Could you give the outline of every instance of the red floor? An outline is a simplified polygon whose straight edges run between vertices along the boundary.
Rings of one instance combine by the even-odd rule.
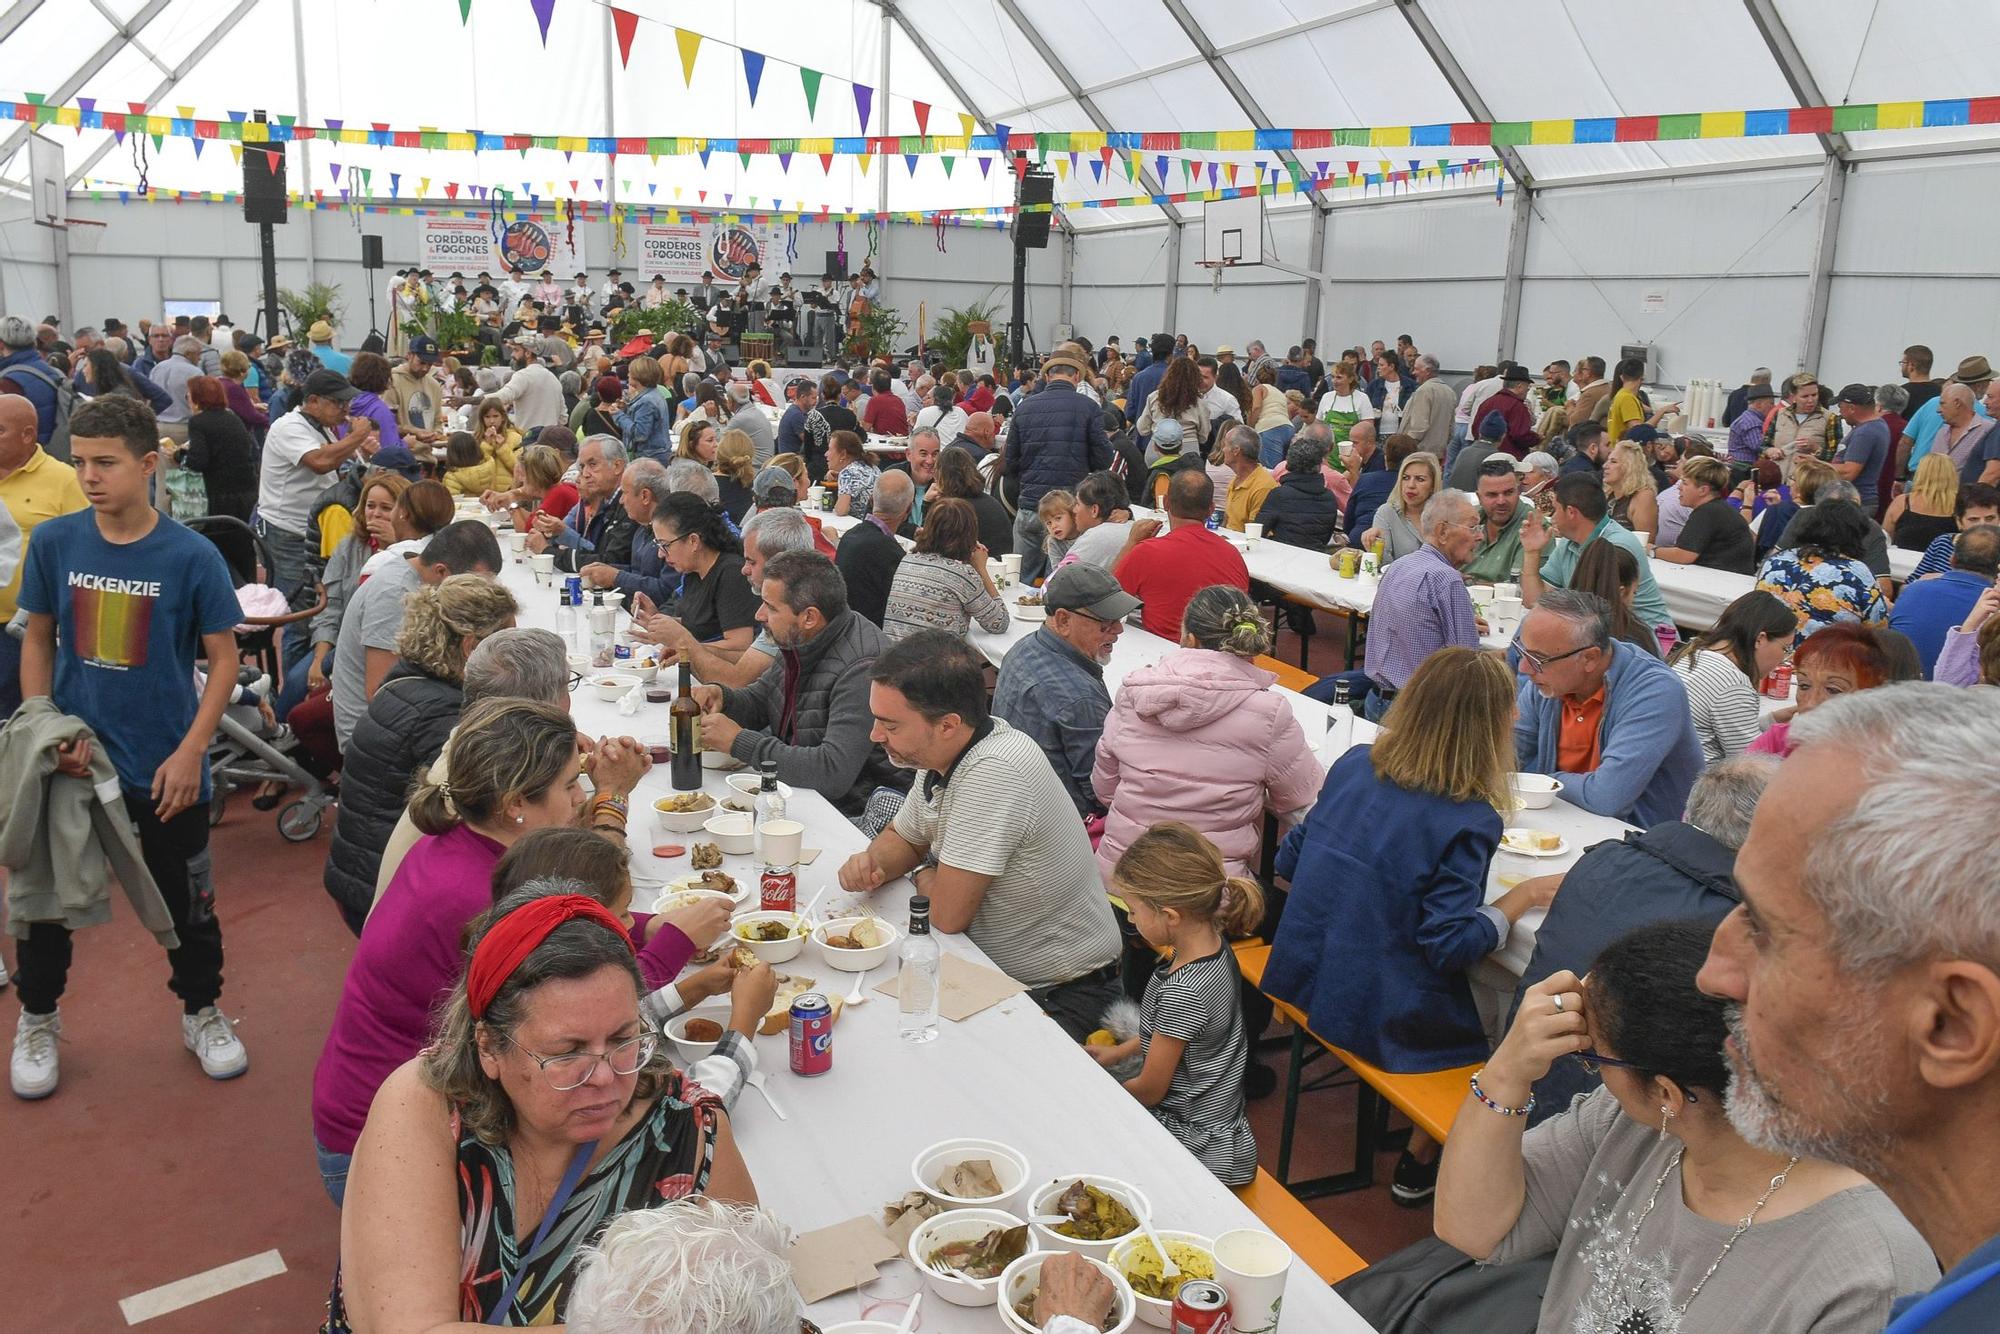
[[[353,943],[319,884],[326,838],[298,847],[279,840],[271,816],[255,812],[239,797],[212,843],[228,961],[223,1008],[235,1018],[252,1060],[246,1076],[223,1084],[206,1080],[179,1041],[178,1003],[165,988],[165,956],[122,907],[111,925],[80,934],[64,1014],[61,1086],[52,1099],[29,1104],[0,1093],[0,1269],[7,1277],[7,1329],[96,1334],[125,1327],[118,1300],[275,1248],[286,1272],[144,1323],[159,1334],[302,1330],[317,1324],[337,1251],[337,1218],[317,1181],[308,1116],[311,1074]],[[1374,1260],[1428,1233],[1430,1212],[1397,1209],[1381,1187],[1313,1202],[1315,1212],[1364,1257]],[[1354,1095],[1345,1089],[1308,1096],[1293,1175],[1304,1178],[1349,1167]],[[1266,1168],[1274,1168],[1281,1093],[1251,1105]],[[1311,659],[1318,673],[1337,669],[1342,625],[1324,617]],[[0,1030],[10,1042],[18,1006],[11,988],[0,994]],[[1287,633],[1277,652],[1296,663],[1297,642]],[[1394,1154],[1382,1155],[1377,1178],[1386,1182]]]

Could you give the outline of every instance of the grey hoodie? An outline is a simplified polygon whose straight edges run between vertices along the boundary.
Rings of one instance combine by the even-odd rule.
[[[0,731],[0,864],[7,868],[8,933],[23,940],[35,922],[56,922],[72,930],[109,922],[111,909],[107,871],[117,876],[141,922],[166,949],[180,944],[158,887],[144,863],[132,818],[125,808],[118,777],[104,749],[86,723],[60,712],[49,697],[30,697]],[[80,739],[93,741],[89,780],[56,773],[55,747]]]

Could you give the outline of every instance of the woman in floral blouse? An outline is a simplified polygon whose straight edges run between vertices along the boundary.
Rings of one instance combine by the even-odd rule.
[[[1823,501],[1806,509],[1795,525],[1797,546],[1772,553],[1760,575],[1758,587],[1776,595],[1794,609],[1799,621],[1794,647],[1822,626],[1842,622],[1867,624],[1886,622],[1889,607],[1862,557],[1870,529],[1867,517],[1859,507],[1847,501]]]

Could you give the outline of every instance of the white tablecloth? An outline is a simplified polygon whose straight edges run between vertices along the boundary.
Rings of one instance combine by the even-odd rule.
[[[912,1047],[898,1040],[894,1001],[880,997],[844,1014],[835,1032],[833,1070],[811,1080],[790,1075],[784,1035],[755,1039],[759,1063],[789,1120],[781,1122],[752,1089],[743,1091],[733,1115],[734,1128],[763,1203],[799,1233],[869,1213],[914,1187],[909,1165],[920,1149],[947,1138],[980,1137],[1004,1141],[1028,1156],[1035,1177],[1091,1171],[1131,1181],[1148,1193],[1158,1225],[1212,1235],[1262,1224],[1023,994],[958,1024],[943,1023],[936,1042]],[[798,873],[802,899],[831,884],[826,904],[842,898],[835,875],[842,860],[865,845],[864,837],[816,792],[795,791],[787,812],[806,826],[804,845],[822,852]],[[1282,1328],[1312,1334],[1368,1331],[1369,1327],[1301,1262],[1294,1262]],[[632,801],[634,873],[648,884],[689,872],[685,859],[668,863],[652,858],[651,801],[670,789],[664,765],[643,779]],[[578,727],[587,734],[665,734],[665,706],[648,705],[629,717],[585,687],[572,702]],[[537,585],[525,566],[510,561],[502,579],[522,603],[519,624],[554,629],[557,587]],[[921,1317],[924,1331],[991,1331],[999,1326],[995,1313],[926,1300]],[[859,1297],[849,1292],[815,1304],[809,1314],[823,1326],[859,1318]],[[784,970],[844,988],[850,976],[828,969],[812,945]],[[901,879],[874,896],[879,911],[901,925],[911,888]],[[981,952],[964,936],[940,935],[943,948],[984,963]],[[740,879],[756,874],[748,858],[725,858],[724,870]],[[723,796],[722,774],[711,772],[704,790]],[[869,987],[894,975],[892,962],[868,977]],[[673,835],[671,841],[690,845],[699,835]],[[644,907],[652,893],[641,887],[634,900]]]
[[[1889,547],[1888,556],[1892,575],[1899,580],[1908,581],[1925,553],[1893,545]]]

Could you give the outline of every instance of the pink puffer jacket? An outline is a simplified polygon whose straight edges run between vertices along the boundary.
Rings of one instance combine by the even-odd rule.
[[[1119,855],[1147,827],[1167,820],[1184,821],[1215,842],[1233,874],[1255,875],[1264,810],[1287,814],[1313,804],[1325,775],[1285,697],[1273,689],[1275,674],[1220,650],[1179,649],[1153,666],[1125,676],[1098,745],[1092,785],[1109,809],[1097,855],[1108,885]]]

